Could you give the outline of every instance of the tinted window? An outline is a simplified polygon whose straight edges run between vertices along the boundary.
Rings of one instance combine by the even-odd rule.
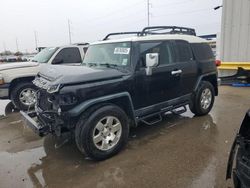
[[[214,55],[209,44],[203,43],[193,43],[195,44],[191,44],[191,46],[193,50],[196,60],[200,61],[209,60],[214,60]]]
[[[190,46],[190,44],[188,42],[184,41],[175,41],[175,50],[177,58],[177,61],[180,62],[186,62],[192,60],[192,52]]]
[[[168,42],[149,42],[145,43],[141,43],[140,46],[140,54],[143,68],[144,67],[146,66],[146,54],[149,53],[159,53],[159,63],[160,65],[169,64],[173,62],[173,56],[170,43]]]
[[[62,49],[56,56],[55,59],[63,60],[62,61],[61,63],[65,64],[68,63],[81,63],[82,60],[81,59],[80,53],[78,48],[66,48]]]

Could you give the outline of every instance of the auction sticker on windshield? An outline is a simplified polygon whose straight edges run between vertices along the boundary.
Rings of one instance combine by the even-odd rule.
[[[118,47],[114,49],[114,54],[127,54],[125,55],[129,54],[130,50],[130,48],[128,48]]]

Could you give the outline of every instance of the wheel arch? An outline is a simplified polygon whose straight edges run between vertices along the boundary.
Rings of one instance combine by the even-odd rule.
[[[11,95],[13,89],[18,83],[23,82],[30,82],[36,77],[34,76],[30,76],[26,77],[21,77],[13,79],[10,84],[9,89],[9,97],[10,99]]]
[[[197,83],[194,91],[198,91],[197,90],[202,81],[206,81],[211,83],[213,87],[215,92],[215,96],[218,96],[218,89],[217,74],[215,73],[209,73],[211,74],[206,74],[201,76],[198,81]]]
[[[85,112],[89,109],[97,105],[106,104],[113,104],[119,107],[124,110],[124,111],[127,115],[131,121],[133,126],[137,125],[136,124],[134,113],[134,109],[131,97],[129,93],[127,92],[122,92],[124,93],[119,93],[110,95],[88,100],[82,103],[81,103],[66,113],[66,115],[70,116],[71,117],[77,117],[81,115],[81,114]]]

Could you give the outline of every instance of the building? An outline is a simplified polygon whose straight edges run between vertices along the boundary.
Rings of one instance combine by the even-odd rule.
[[[236,71],[238,67],[242,67],[246,70],[250,70],[250,0],[223,0],[222,20],[220,40],[220,58],[223,62],[220,68],[221,72],[225,75]]]

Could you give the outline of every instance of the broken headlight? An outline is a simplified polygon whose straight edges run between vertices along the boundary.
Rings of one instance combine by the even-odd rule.
[[[55,93],[59,91],[60,87],[60,84],[56,84],[58,85],[54,85],[48,86],[47,91],[47,92],[51,94],[51,93]]]
[[[71,94],[64,94],[60,95],[59,100],[59,104],[60,106],[67,105],[72,105],[76,103],[77,103],[77,99],[75,95],[70,93]]]

